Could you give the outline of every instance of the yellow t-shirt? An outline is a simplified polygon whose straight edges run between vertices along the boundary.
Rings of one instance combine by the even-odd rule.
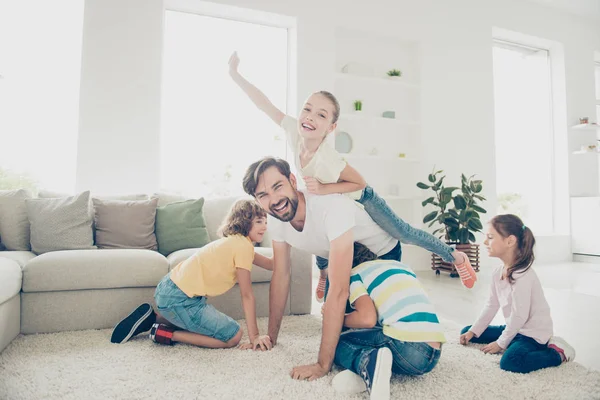
[[[236,274],[236,268],[241,268],[251,271],[254,258],[254,247],[249,238],[241,235],[232,235],[212,242],[201,248],[192,256],[177,265],[170,273],[171,280],[189,297],[202,296],[218,296],[228,291],[237,283]]]
[[[301,166],[300,157],[300,152],[301,138],[298,132],[298,121],[293,117],[286,115],[281,122],[281,126],[286,133],[286,138],[294,157],[294,161],[297,171],[303,176],[313,177],[323,184],[333,183],[337,183],[341,173],[348,163],[344,160],[340,155],[330,144],[325,141],[322,142],[310,162],[304,167]],[[363,191],[357,191],[344,194],[355,200],[360,199]]]

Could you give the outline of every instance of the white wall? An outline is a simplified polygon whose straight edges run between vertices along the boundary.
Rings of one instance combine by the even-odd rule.
[[[298,57],[298,80],[297,101],[299,105],[313,90],[333,89],[335,56],[333,31],[336,26],[365,30],[419,42],[421,51],[421,113],[425,152],[424,174],[434,163],[458,181],[460,173],[477,174],[483,180],[488,210],[495,210],[495,180],[492,51],[491,46],[493,26],[564,43],[568,123],[583,115],[593,115],[594,94],[593,73],[593,50],[600,50],[600,23],[527,2],[512,0],[424,0],[417,2],[406,0],[385,0],[352,3],[340,0],[273,1],[269,0],[223,0],[217,2],[297,17]],[[162,19],[162,3],[158,0],[87,0],[84,34],[80,150],[77,189],[153,191],[158,188],[158,140],[160,96],[160,63]],[[570,257],[568,236],[560,239],[562,251],[556,257],[563,260]],[[537,254],[544,253],[544,242],[556,249],[555,240],[540,240]],[[525,168],[528,160],[519,160]]]
[[[79,134],[76,185],[78,191],[90,189],[96,193],[107,194],[130,193],[150,193],[158,187],[159,173],[160,92],[163,12],[161,0],[94,0],[85,2],[80,100],[80,130]]]

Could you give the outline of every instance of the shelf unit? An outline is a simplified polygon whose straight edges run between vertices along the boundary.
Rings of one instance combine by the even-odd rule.
[[[347,28],[335,28],[336,55],[334,76],[334,93],[341,105],[341,113],[336,131],[348,133],[352,139],[352,151],[341,155],[364,176],[366,180],[400,217],[415,227],[422,227],[422,196],[415,184],[422,179],[421,175],[420,74],[418,43],[404,41],[399,38],[379,35]],[[400,69],[403,75],[398,78],[387,77],[386,72],[392,69]],[[362,100],[362,111],[356,112],[353,105],[355,100]],[[383,111],[395,111],[395,118],[383,117]],[[344,67],[352,64],[354,70],[347,71]]]

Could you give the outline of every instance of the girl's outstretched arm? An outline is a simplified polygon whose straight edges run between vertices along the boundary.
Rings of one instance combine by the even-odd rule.
[[[279,126],[284,118],[285,114],[274,106],[264,93],[248,81],[239,73],[238,68],[240,61],[236,51],[234,52],[229,59],[229,73],[231,77],[246,94],[255,105],[266,114]]]
[[[338,182],[326,184],[321,183],[316,179],[312,177],[304,177],[307,189],[311,193],[325,195],[325,194],[342,193],[348,193],[363,190],[366,186],[366,181],[358,171],[348,164],[345,167],[341,172]]]

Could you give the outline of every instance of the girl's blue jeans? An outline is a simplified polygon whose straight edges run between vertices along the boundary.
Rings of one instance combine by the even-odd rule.
[[[560,354],[556,351],[545,344],[539,344],[535,339],[518,333],[504,352],[500,361],[500,368],[507,371],[519,373],[527,373],[544,368],[561,365],[562,361]],[[478,337],[473,336],[470,342],[486,344],[496,341],[501,335],[505,328],[505,324],[498,326],[490,326]],[[465,333],[471,328],[471,324],[462,329],[461,334]]]
[[[342,333],[337,346],[334,360],[336,364],[360,375],[361,370],[365,368],[371,352],[387,346],[391,351],[393,356],[392,373],[406,375],[422,375],[432,370],[437,364],[441,354],[441,349],[436,349],[423,342],[405,342],[384,335],[381,326],[367,329],[350,330]]]
[[[363,190],[361,198],[357,201],[362,204],[367,212],[376,223],[384,230],[402,243],[413,244],[423,248],[442,257],[443,260],[450,263],[454,261],[452,254],[454,250],[453,248],[431,234],[422,230],[415,228],[397,216],[385,201],[374,191],[372,187],[368,186]],[[317,256],[316,261],[318,269],[326,269],[328,265],[328,260]]]

